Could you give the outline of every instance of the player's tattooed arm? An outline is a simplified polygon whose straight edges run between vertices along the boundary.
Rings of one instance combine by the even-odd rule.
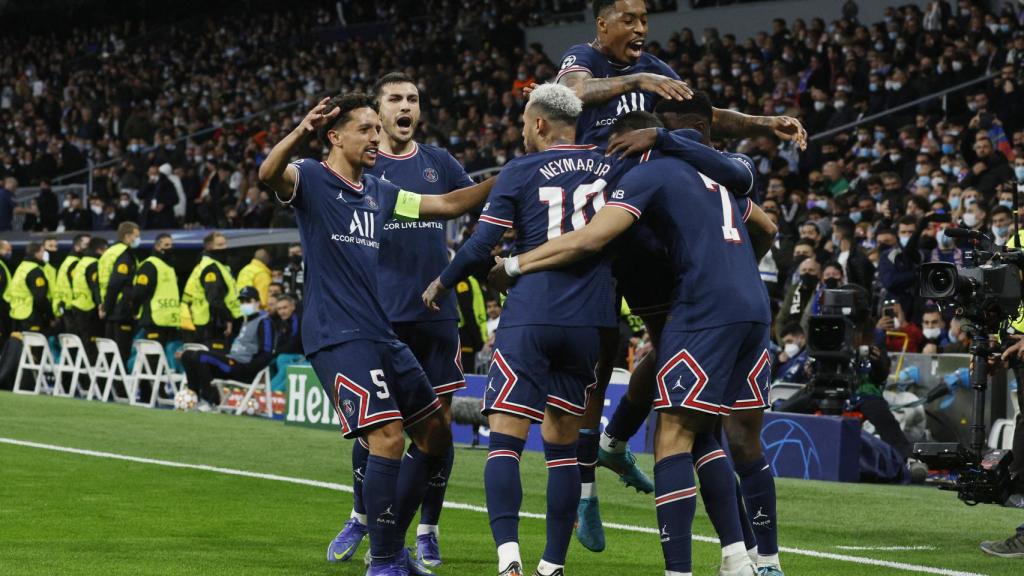
[[[712,131],[715,138],[777,137],[784,141],[794,141],[802,149],[806,149],[807,143],[807,133],[798,119],[786,116],[753,116],[730,110],[713,108]]]
[[[584,71],[567,73],[559,79],[558,83],[573,89],[585,105],[591,105],[602,104],[625,93],[636,90],[650,92],[667,99],[684,100],[692,98],[693,92],[684,82],[665,76],[649,73],[641,73],[611,78],[593,78],[590,72]]]
[[[483,182],[475,185],[460,189],[441,195],[421,195],[420,200],[418,218],[422,220],[445,220],[460,217],[484,202],[490,193],[498,176],[492,176]]]
[[[752,203],[750,214],[746,220],[746,226],[756,258],[759,262],[770,250],[778,231],[777,227],[764,211],[757,205]]]
[[[258,176],[260,181],[274,190],[280,199],[287,202],[293,196],[297,178],[297,169],[289,165],[289,161],[302,144],[323,125],[335,119],[340,113],[340,109],[336,107],[331,110],[327,110],[327,103],[330,98],[324,98],[311,110],[307,114],[295,129],[275,145],[259,167]]]

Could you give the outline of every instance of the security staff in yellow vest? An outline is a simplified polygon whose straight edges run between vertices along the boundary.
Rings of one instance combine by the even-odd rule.
[[[12,330],[10,314],[10,305],[2,296],[6,291],[12,278],[11,270],[9,266],[13,250],[11,244],[5,240],[0,240],[0,350],[2,350],[4,344],[9,337]]]
[[[101,300],[98,317],[105,322],[105,336],[115,341],[123,358],[128,359],[134,330],[133,319],[133,309],[131,305],[133,280],[137,266],[135,251],[141,243],[141,233],[138,225],[133,222],[123,222],[117,227],[118,242],[108,248],[98,262],[98,276]]]
[[[227,245],[226,237],[218,232],[213,232],[204,237],[204,253],[201,260],[193,270],[186,282],[182,298],[183,303],[188,306],[191,319],[195,327],[194,338],[214,350],[225,350],[232,336],[236,321],[241,318],[241,314],[236,283],[231,271],[223,261]]]
[[[135,277],[134,300],[137,306],[136,317],[144,338],[158,341],[165,344],[177,338],[180,326],[180,296],[176,272],[166,260],[173,246],[173,240],[169,234],[161,234],[156,237],[151,255],[140,264]]]
[[[104,323],[99,319],[98,312],[102,300],[100,294],[98,264],[108,245],[107,239],[92,237],[83,255],[72,272],[71,287],[70,315],[75,321],[77,333],[83,342],[90,359],[95,358],[95,339],[104,336]]]
[[[475,354],[482,349],[484,343],[487,339],[486,325],[487,321],[486,307],[483,292],[479,283],[475,277],[470,276],[466,279],[458,282],[455,288],[459,318],[459,334],[461,343],[462,361],[463,369],[471,373],[475,366]]]
[[[47,259],[44,265],[43,270],[49,286],[51,304],[55,318],[59,319],[60,316],[57,305],[57,267],[60,263],[58,255],[58,238],[54,235],[47,235],[43,241],[43,247],[47,254]]]
[[[250,263],[243,267],[237,277],[237,286],[239,290],[245,287],[251,286],[255,288],[260,296],[260,304],[263,309],[267,309],[269,292],[272,276],[269,266],[271,259],[269,252],[266,249],[260,248],[255,251],[254,256]]]
[[[54,315],[61,319],[61,330],[71,332],[75,331],[77,324],[71,304],[72,297],[71,278],[74,269],[84,254],[91,239],[90,234],[78,234],[73,239],[71,252],[61,262],[56,272],[55,287],[53,293]]]
[[[53,325],[54,318],[49,297],[50,291],[44,268],[48,254],[40,243],[30,242],[26,250],[26,257],[18,266],[4,294],[4,298],[11,307],[11,317],[15,322],[15,330],[48,333]]]

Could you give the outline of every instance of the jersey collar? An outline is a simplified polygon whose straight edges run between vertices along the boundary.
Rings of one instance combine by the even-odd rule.
[[[552,146],[544,151],[555,151],[578,150],[593,150],[597,148],[597,146],[593,144],[583,144],[579,145],[571,144],[566,144],[562,145],[558,145]]]
[[[356,192],[363,192],[363,186],[362,182],[354,183],[349,180],[345,177],[339,173],[335,171],[325,162],[321,160],[321,165],[330,173],[342,181],[346,185]]]
[[[378,149],[378,155],[382,156],[389,159],[396,160],[406,160],[411,158],[415,156],[418,152],[419,148],[418,144],[414,140],[412,151],[402,155],[392,155],[384,152]]]

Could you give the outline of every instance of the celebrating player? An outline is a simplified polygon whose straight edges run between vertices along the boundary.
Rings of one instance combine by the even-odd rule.
[[[394,222],[384,224],[381,244],[378,286],[383,308],[399,340],[408,345],[422,367],[442,404],[446,423],[450,423],[451,399],[453,393],[466,387],[462,370],[456,304],[453,296],[441,303],[441,311],[434,314],[423,307],[419,291],[443,270],[449,259],[443,225],[439,222]],[[442,194],[474,184],[459,163],[444,149],[419,143],[413,139],[420,117],[419,91],[412,79],[402,73],[390,73],[379,79],[374,90],[374,98],[379,109],[383,130],[376,164],[366,171],[382,180],[426,194]],[[438,523],[455,452],[450,448],[443,467],[432,477],[423,502],[417,534],[417,557],[425,565],[433,567],[442,563],[438,542]],[[360,492],[369,453],[366,445],[358,440],[352,451],[354,497],[351,517],[328,549],[328,561],[345,561],[352,557],[366,532],[366,513]]]
[[[305,352],[334,405],[346,439],[361,438],[369,447],[363,491],[372,560],[367,575],[406,575],[413,563],[404,547],[405,533],[431,479],[444,466],[452,441],[441,410],[441,403],[409,347],[397,340],[378,296],[378,253],[385,222],[409,212],[425,218],[451,218],[463,213],[484,200],[492,182],[438,196],[419,196],[363,172],[376,164],[382,124],[370,97],[359,92],[322,100],[299,125],[273,148],[259,170],[260,180],[276,191],[280,200],[295,209],[306,260],[306,301],[302,335]],[[314,132],[330,151],[324,163],[307,158],[288,162]],[[414,440],[403,458],[404,430]]]
[[[601,211],[583,228],[555,238],[535,250],[504,260],[502,270],[510,276],[552,270],[593,256],[615,237],[628,230],[646,209],[652,211],[651,226],[664,238],[676,272],[675,300],[658,349],[657,397],[654,404],[659,413],[655,445],[656,508],[668,576],[691,575],[691,527],[695,508],[694,463],[691,453],[698,435],[716,464],[731,469],[728,459],[720,455],[711,432],[719,415],[729,414],[734,403],[766,397],[768,373],[767,354],[770,313],[766,291],[759,279],[754,252],[748,248],[752,240],[744,227],[736,227],[736,213],[749,217],[754,205],[749,199],[734,199],[724,187],[675,157],[652,156],[624,176],[606,206],[618,209]],[[754,575],[755,567],[746,554],[740,536],[738,549],[732,550],[721,574]],[[726,531],[735,534],[740,530],[735,497],[724,499],[716,527],[722,522],[733,525]]]
[[[585,104],[577,126],[577,143],[605,145],[612,126],[625,114],[640,110],[649,112],[663,99],[681,101],[692,97],[693,92],[666,63],[643,50],[647,34],[647,10],[644,0],[595,0],[593,4],[596,32],[593,42],[575,45],[563,54],[557,82],[573,89]],[[578,512],[579,516],[577,535],[581,543],[590,550],[601,551],[605,546],[596,490],[594,467],[598,462],[618,473],[626,484],[646,492],[654,490],[650,479],[639,470],[625,443],[611,444],[598,436],[605,390],[610,379],[617,333],[608,333],[605,338],[598,383],[582,422],[579,451],[584,486]],[[627,300],[632,310],[645,321],[651,333],[663,323],[664,310],[648,306],[662,303],[667,290],[657,242],[648,242],[650,234],[633,231],[624,272],[621,263],[612,270],[619,284],[632,283],[641,292],[648,290],[645,301]],[[806,146],[806,133],[798,120],[788,117],[755,117],[728,110],[712,108],[715,136],[732,137],[775,136]],[[614,424],[623,423],[627,429],[640,427],[649,412],[649,402],[635,403],[625,396],[616,411],[623,416],[608,425],[614,431]],[[630,379],[653,380],[652,364],[635,369]],[[633,435],[619,431],[616,437],[627,439]]]

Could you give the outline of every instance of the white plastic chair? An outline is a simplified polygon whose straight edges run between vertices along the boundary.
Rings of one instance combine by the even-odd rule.
[[[114,402],[125,403],[130,403],[136,394],[133,379],[127,373],[117,343],[111,339],[103,338],[96,338],[97,357],[93,365],[91,386],[87,395],[87,400],[98,399],[105,402],[113,398]],[[118,383],[124,392],[123,395],[118,388]]]
[[[271,367],[267,366],[255,375],[250,383],[227,379],[215,379],[210,383],[216,387],[220,393],[221,402],[218,407],[218,411],[232,411],[236,415],[242,415],[248,403],[262,387],[265,405],[261,415],[273,418],[273,402],[270,371]],[[244,395],[234,408],[228,406],[229,395],[225,391],[226,386],[244,390]]]
[[[163,345],[157,341],[145,339],[134,340],[135,359],[131,376],[136,392],[132,397],[131,404],[138,406],[156,407],[158,403],[164,405],[173,405],[175,395],[180,389],[181,380],[173,377],[168,363]],[[149,383],[148,398],[142,398],[143,383]],[[166,390],[164,396],[159,393],[164,386],[168,386],[171,390]]]
[[[13,390],[15,393],[36,395],[50,392],[50,387],[46,380],[47,375],[51,376],[55,375],[55,363],[50,349],[48,340],[45,335],[35,332],[22,332],[22,342],[23,346]],[[31,389],[22,389],[24,371],[30,371],[34,373],[34,383]]]
[[[91,389],[92,374],[91,369],[82,340],[75,334],[63,333],[58,336],[61,347],[60,357],[56,365],[55,372],[54,396],[61,396],[74,397],[79,390],[87,391]],[[89,382],[80,387],[79,381],[83,376]],[[69,384],[65,387],[65,376],[69,377]]]

